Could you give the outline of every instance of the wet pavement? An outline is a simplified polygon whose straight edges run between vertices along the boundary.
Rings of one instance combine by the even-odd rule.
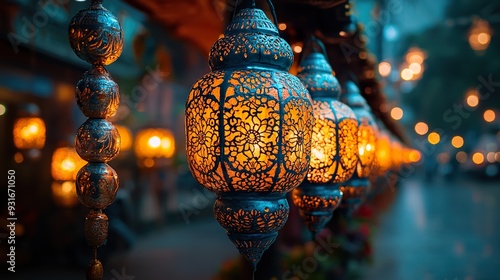
[[[374,252],[372,266],[367,269],[365,279],[404,280],[461,280],[500,279],[500,185],[498,181],[483,182],[458,179],[454,181],[446,181],[439,179],[429,183],[411,180],[404,183],[399,189],[393,204],[380,218],[379,226],[374,237]]]

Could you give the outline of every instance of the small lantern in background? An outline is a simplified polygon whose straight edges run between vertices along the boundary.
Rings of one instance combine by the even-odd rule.
[[[391,169],[393,162],[391,158],[392,151],[391,144],[389,136],[386,132],[381,130],[378,138],[376,144],[376,175],[382,176]]]
[[[52,176],[55,181],[75,181],[78,171],[87,163],[81,159],[74,148],[68,147],[63,147],[55,150],[53,154],[51,166],[51,170]]]
[[[136,155],[139,159],[139,164],[146,167],[152,167],[156,164],[155,160],[172,158],[175,153],[175,141],[173,133],[169,130],[161,128],[148,128],[142,130],[138,132],[136,136],[136,140],[134,148]]]
[[[351,81],[347,81],[343,86],[343,93],[341,97],[341,101],[350,106],[356,116],[359,125],[358,134],[358,157],[357,170],[349,180],[341,184],[340,189],[343,194],[341,207],[346,209],[348,214],[358,207],[366,196],[370,186],[370,182],[368,178],[374,166],[376,155],[376,142],[378,129],[369,107],[366,101],[361,95],[358,86]]]
[[[299,208],[300,215],[304,220],[314,239],[332,217],[333,212],[341,203],[342,193],[336,184],[343,182],[349,179],[355,171],[358,153],[358,122],[352,110],[346,105],[337,100],[341,92],[338,80],[333,76],[331,67],[327,60],[323,45],[318,39],[314,38],[306,45],[304,52],[308,52],[308,46],[320,48],[323,52],[313,51],[300,62],[298,77],[309,91],[313,102],[314,116],[311,150],[311,158],[306,179],[301,185],[292,192],[293,203]]]
[[[133,138],[132,133],[129,128],[125,127],[127,126],[119,125],[116,124],[114,125],[120,135],[121,140],[121,144],[120,151],[123,152],[129,151],[131,149],[133,142]]]
[[[39,117],[39,109],[37,105],[33,104],[27,104],[21,108],[21,114],[20,118],[16,119],[14,123],[13,133],[14,141],[14,145],[19,149],[25,150],[34,149],[41,149],[44,147],[46,138],[46,129],[44,121]]]

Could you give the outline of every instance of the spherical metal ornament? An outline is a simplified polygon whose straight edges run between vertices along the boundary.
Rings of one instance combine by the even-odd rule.
[[[119,187],[118,177],[116,171],[108,165],[104,163],[88,163],[78,172],[76,180],[76,185],[77,195],[81,203],[89,208],[97,210],[104,209],[110,205],[114,200]]]
[[[115,158],[118,154],[120,150],[120,142],[121,144],[120,136],[117,129],[108,121],[104,119],[88,119],[78,130],[75,143],[76,143],[76,150],[82,159],[91,162],[107,162]]]
[[[342,198],[342,193],[336,184],[348,180],[355,171],[358,151],[357,144],[358,123],[352,110],[346,105],[336,100],[341,90],[338,81],[332,74],[332,69],[323,53],[313,51],[302,60],[299,66],[298,77],[310,92],[313,101],[314,115],[315,122],[313,126],[311,159],[306,180],[293,192],[293,202],[300,208],[300,213],[309,229],[314,235],[320,232],[326,223],[331,219],[332,213],[339,205]]]
[[[120,98],[118,85],[112,80],[108,71],[102,66],[94,66],[85,73],[83,77],[78,83],[76,89],[76,100],[79,107],[85,116],[89,118],[107,118],[115,114],[119,106],[119,100]]]
[[[75,54],[83,60],[95,65],[108,65],[116,61],[121,54],[123,49],[123,39],[124,33],[116,17],[101,5],[100,1],[93,1],[92,5],[88,8],[80,11],[72,18],[69,27],[69,38],[70,44]]]
[[[98,248],[104,244],[107,238],[108,232],[108,217],[104,213],[96,211],[91,211],[87,216],[85,220],[85,237],[87,241],[88,245],[94,248]]]
[[[228,26],[223,37],[218,40],[211,49],[209,63],[212,71],[196,82],[192,88],[186,104],[186,114],[187,158],[191,171],[200,184],[219,195],[215,210],[216,218],[227,231],[230,238],[240,251],[255,267],[263,252],[274,240],[275,236],[288,217],[288,207],[284,195],[297,186],[306,177],[310,154],[311,130],[313,122],[311,101],[307,91],[297,78],[287,72],[293,61],[293,53],[290,46],[279,35],[277,29],[260,9],[249,8],[240,10]],[[258,226],[270,216],[277,220],[271,226]],[[244,227],[238,219],[225,217],[236,217],[242,212],[248,220]]]
[[[343,190],[344,195],[341,207],[346,208],[349,214],[360,205],[366,196],[370,187],[370,182],[368,178],[375,164],[376,152],[376,146],[378,130],[376,123],[371,113],[371,110],[366,101],[361,95],[359,89],[356,84],[351,81],[348,81],[342,86],[343,92],[340,100],[351,107],[358,121],[359,126],[358,135],[358,160],[356,172],[351,179],[341,184],[340,190]]]

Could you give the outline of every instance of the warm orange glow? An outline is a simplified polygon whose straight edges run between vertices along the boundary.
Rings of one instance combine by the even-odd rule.
[[[424,122],[418,122],[415,126],[415,132],[420,135],[425,135],[428,131],[429,130],[428,125]]]
[[[300,45],[294,45],[293,47],[293,51],[296,53],[301,53],[302,51],[302,46]]]
[[[474,153],[472,157],[472,161],[477,165],[479,165],[483,163],[484,161],[484,155],[482,153],[478,152],[477,152],[475,153]]]
[[[425,54],[421,49],[414,47],[413,47],[409,49],[406,56],[406,60],[408,64],[416,63],[419,64],[423,64],[425,58]]]
[[[464,163],[466,162],[468,157],[466,152],[462,151],[461,151],[456,154],[456,160],[460,163]]]
[[[22,149],[41,149],[44,147],[46,136],[46,130],[44,121],[41,118],[30,117],[26,118],[20,118],[15,121],[13,133],[14,137],[14,143],[17,148]]]
[[[409,158],[410,162],[416,163],[420,161],[421,159],[421,153],[419,151],[415,150],[411,150],[409,154]]]
[[[422,72],[422,65],[418,63],[414,62],[409,65],[409,68],[412,73],[417,76],[421,74]]]
[[[366,119],[362,119],[359,126],[358,133],[358,156],[357,173],[360,178],[365,178],[369,176],[373,168],[373,166],[376,156],[376,151],[377,131],[376,127],[372,124]]]
[[[337,101],[333,101],[313,100],[314,116],[315,122],[314,122],[311,145],[311,156],[307,176],[307,180],[312,183],[325,183],[330,182],[339,183],[348,180],[356,170],[358,150],[358,122],[352,110],[346,105]],[[340,160],[336,159],[341,156]]]
[[[127,151],[131,149],[133,143],[133,139],[131,131],[127,127],[120,125],[115,124],[115,126],[117,129],[120,135],[121,141],[121,147],[120,151],[124,152]]]
[[[392,68],[391,64],[388,62],[381,62],[378,66],[378,70],[381,76],[384,77],[388,77],[390,75]]]
[[[490,109],[489,109],[484,112],[483,117],[486,122],[492,122],[496,119],[496,115],[494,111]]]
[[[436,132],[431,132],[428,136],[428,142],[431,144],[435,145],[439,143],[440,141],[440,135]]]
[[[1,104],[0,105],[0,116],[4,115],[6,113],[6,109],[5,105]]]
[[[75,182],[71,181],[65,181],[63,182],[53,182],[51,188],[52,192],[52,196],[56,204],[63,207],[71,207],[77,204],[78,198],[77,198]]]
[[[500,162],[500,152],[496,152],[495,155],[495,160],[498,162]]]
[[[66,147],[55,149],[52,157],[51,170],[52,176],[54,180],[59,181],[72,181],[76,180],[76,176],[78,172],[87,162],[81,159],[74,148]]]
[[[409,81],[413,79],[414,78],[414,74],[413,73],[410,69],[406,68],[401,71],[401,78],[406,81]]]
[[[21,152],[16,152],[14,155],[14,161],[19,164],[23,162],[24,161],[24,157]]]
[[[468,36],[469,43],[472,49],[476,51],[482,51],[486,50],[489,46],[491,42],[491,28],[489,24],[486,20],[480,19],[475,19],[474,23],[469,32],[469,38]]]
[[[168,129],[154,128],[150,129],[145,129],[137,133],[135,145],[135,151],[136,155],[140,158],[170,158],[174,156],[175,150],[175,140],[173,135]]]
[[[479,99],[477,95],[473,94],[469,95],[468,94],[466,101],[468,106],[472,107],[476,107],[479,103]]]
[[[457,148],[461,148],[464,144],[464,139],[460,136],[454,136],[452,139],[451,144],[452,142],[453,147]]]
[[[391,116],[394,120],[398,120],[402,119],[402,118],[404,114],[403,110],[402,109],[398,107],[394,107],[391,111]]]
[[[381,133],[377,141],[376,148],[376,159],[378,170],[378,175],[381,175],[380,176],[384,174],[390,169],[392,165],[391,152],[391,143],[388,135],[384,133]]]
[[[281,23],[278,25],[278,29],[281,31],[283,31],[287,29],[287,25],[285,23]]]
[[[404,150],[402,144],[398,141],[392,141],[391,144],[391,152],[392,162],[392,166],[391,166],[393,170],[397,170],[404,162]]]

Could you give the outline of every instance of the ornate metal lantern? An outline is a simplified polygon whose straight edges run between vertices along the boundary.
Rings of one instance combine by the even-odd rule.
[[[114,201],[119,184],[116,172],[107,163],[118,155],[120,148],[120,136],[116,128],[106,119],[116,113],[119,105],[119,91],[118,86],[113,80],[104,66],[113,63],[121,55],[123,47],[123,31],[116,17],[102,6],[102,0],[93,0],[88,8],[81,11],[71,20],[69,27],[69,40],[72,48],[78,57],[92,64],[91,69],[87,71],[77,85],[76,90],[76,98],[79,108],[88,119],[78,130],[76,138],[76,150],[81,158],[90,162],[78,171],[76,182],[76,190],[80,202],[91,209],[85,220],[85,236],[89,245],[93,248],[93,258],[87,271],[87,279],[103,279],[103,268],[101,263],[97,258],[97,248],[103,245],[107,239],[108,225],[108,218],[102,211]]]
[[[327,222],[331,219],[333,211],[339,206],[342,198],[342,193],[336,185],[349,179],[355,171],[358,152],[357,144],[358,122],[352,110],[346,105],[337,100],[341,91],[339,83],[332,73],[332,69],[323,53],[313,51],[300,62],[298,77],[310,92],[313,101],[314,115],[314,121],[312,137],[311,158],[307,178],[292,194],[294,204],[300,208],[300,214],[305,221],[308,228],[313,233],[313,237],[320,232]],[[316,44],[322,44],[315,39]]]
[[[341,101],[348,105],[353,111],[358,121],[359,126],[358,133],[358,161],[356,170],[351,179],[341,184],[340,189],[343,193],[343,197],[341,207],[353,210],[359,205],[367,194],[370,186],[370,182],[368,178],[375,162],[376,152],[376,142],[378,129],[366,100],[362,97],[356,84],[351,81],[347,81],[343,86],[343,93],[341,97]]]
[[[285,195],[299,184],[306,177],[310,155],[310,145],[313,120],[311,101],[307,91],[298,79],[287,72],[293,61],[293,54],[290,46],[279,35],[277,28],[252,1],[252,7],[239,10],[225,31],[224,36],[215,42],[210,52],[209,63],[211,71],[195,83],[190,92],[186,105],[186,116],[187,158],[192,173],[201,185],[216,193],[218,197],[214,206],[214,214],[219,223],[225,228],[230,239],[244,256],[252,263],[254,270],[263,253],[276,239],[278,230],[284,225],[288,217],[289,208]]]

